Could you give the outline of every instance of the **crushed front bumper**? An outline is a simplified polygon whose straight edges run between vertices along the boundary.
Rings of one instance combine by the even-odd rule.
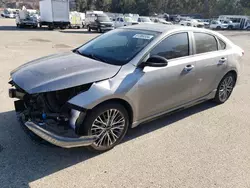
[[[96,139],[98,137],[94,136],[90,136],[74,137],[69,137],[58,135],[46,129],[31,121],[27,121],[25,124],[25,125],[27,128],[38,136],[42,138],[52,144],[63,148],[71,148],[75,147],[88,146],[92,144]]]

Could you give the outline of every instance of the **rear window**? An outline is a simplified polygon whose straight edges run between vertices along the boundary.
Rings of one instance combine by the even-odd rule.
[[[196,50],[196,54],[206,53],[209,52],[216,51],[218,50],[218,46],[217,41],[215,37],[209,34],[203,33],[194,33],[195,42]]]

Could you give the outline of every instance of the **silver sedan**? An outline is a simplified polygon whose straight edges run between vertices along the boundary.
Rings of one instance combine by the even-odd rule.
[[[19,99],[15,101],[16,111],[22,125],[32,137],[40,141],[46,141],[58,146],[67,148],[85,146],[97,151],[105,151],[111,149],[123,139],[129,127],[133,128],[142,123],[168,113],[186,108],[211,99],[219,104],[226,102],[229,98],[235,86],[239,76],[240,64],[244,51],[219,33],[204,29],[156,24],[143,24],[117,29],[106,33],[94,39],[80,47],[70,52],[48,56],[28,63],[12,71],[10,83],[12,87],[9,91],[9,97]]]

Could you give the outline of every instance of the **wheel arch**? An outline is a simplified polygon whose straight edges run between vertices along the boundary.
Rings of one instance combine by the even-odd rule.
[[[231,73],[232,74],[235,76],[235,81],[237,82],[238,75],[236,71],[235,70],[232,70],[228,71],[225,75],[226,77],[226,75]]]
[[[130,126],[132,125],[134,117],[134,111],[130,103],[127,101],[123,99],[119,98],[112,98],[114,99],[110,99],[103,101],[92,108],[95,108],[101,105],[103,105],[109,103],[118,103],[120,104],[126,109],[127,113],[128,113]]]

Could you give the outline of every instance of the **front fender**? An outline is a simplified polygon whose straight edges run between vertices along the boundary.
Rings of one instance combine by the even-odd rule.
[[[81,108],[88,109],[92,109],[99,104],[108,100],[113,99],[120,99],[124,100],[129,103],[132,109],[133,109],[134,106],[131,100],[127,97],[126,96],[126,91],[122,90],[117,90],[117,88],[113,86],[112,87],[112,82],[110,80],[107,80],[96,83],[94,83],[89,90],[82,93],[74,97],[67,102]]]

